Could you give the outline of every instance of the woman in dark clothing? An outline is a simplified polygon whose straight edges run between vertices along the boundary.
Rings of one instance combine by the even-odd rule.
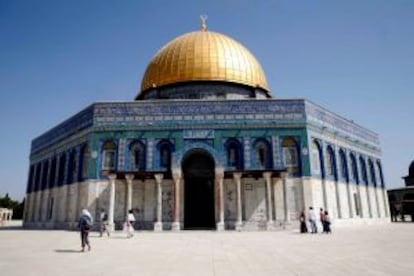
[[[305,215],[303,211],[300,216],[300,232],[302,233],[306,233],[308,232],[307,228]]]
[[[84,209],[83,209],[81,215],[79,219],[78,226],[80,230],[81,240],[82,252],[86,251],[85,250],[85,245],[89,246],[88,247],[88,251],[92,250],[91,249],[91,248],[88,236],[89,236],[89,232],[93,222],[92,217],[88,210]]]
[[[326,233],[331,233],[330,223],[331,225],[330,219],[328,215],[328,213],[326,210],[324,213],[324,225],[323,223],[324,227],[323,232]]]

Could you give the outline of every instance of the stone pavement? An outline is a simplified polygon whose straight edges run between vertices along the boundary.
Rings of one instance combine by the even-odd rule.
[[[91,233],[92,252],[80,253],[80,240],[78,232],[42,230],[38,231],[0,228],[0,275],[152,275],[309,275],[414,275],[414,223],[394,223],[390,224],[333,229],[334,233],[330,235],[322,234],[301,234],[289,231],[281,232],[224,232],[192,231],[153,233],[155,232],[136,232],[134,238],[126,239],[125,233],[117,232],[110,238],[99,238],[96,232]]]

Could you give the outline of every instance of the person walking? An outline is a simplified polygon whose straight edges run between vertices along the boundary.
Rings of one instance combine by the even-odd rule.
[[[300,217],[300,233],[307,233],[308,231],[306,223],[306,220],[304,212],[301,212]]]
[[[324,214],[324,228],[323,232],[329,234],[327,233],[331,233],[331,229],[330,224],[331,224],[330,219],[328,213],[328,211],[325,211]]]
[[[310,206],[309,209],[308,217],[309,219],[311,229],[311,233],[317,233],[316,219],[316,215],[314,211],[312,206]]]
[[[134,228],[135,219],[132,208],[131,210],[128,211],[126,223],[127,237],[128,238],[129,238],[133,237],[135,229]]]
[[[100,220],[100,237],[102,237],[104,232],[106,232],[108,237],[110,237],[110,233],[108,227],[108,216],[104,209],[101,209]]]
[[[89,251],[91,250],[91,246],[89,240],[89,232],[92,226],[93,222],[93,221],[92,217],[90,213],[87,209],[83,209],[81,213],[81,215],[78,222],[78,227],[80,230],[82,252],[86,251],[85,250],[85,246],[87,246]]]
[[[323,208],[320,208],[319,213],[319,217],[322,227],[322,232],[325,232],[325,214]]]

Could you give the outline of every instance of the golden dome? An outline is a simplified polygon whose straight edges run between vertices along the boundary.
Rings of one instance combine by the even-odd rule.
[[[141,88],[141,92],[151,88],[175,83],[193,81],[210,81],[208,80],[231,82],[261,88],[269,92],[267,81],[263,69],[251,52],[238,42],[227,36],[219,33],[201,30],[184,34],[174,39],[159,50],[150,62],[143,77]]]

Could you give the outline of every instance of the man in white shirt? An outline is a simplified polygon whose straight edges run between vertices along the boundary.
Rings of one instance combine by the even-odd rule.
[[[316,215],[314,211],[312,206],[310,206],[309,209],[308,217],[309,219],[311,229],[311,233],[317,233],[316,219]]]
[[[126,224],[127,230],[127,237],[129,238],[133,237],[134,232],[135,230],[134,228],[135,218],[132,210],[129,210],[128,212]]]

